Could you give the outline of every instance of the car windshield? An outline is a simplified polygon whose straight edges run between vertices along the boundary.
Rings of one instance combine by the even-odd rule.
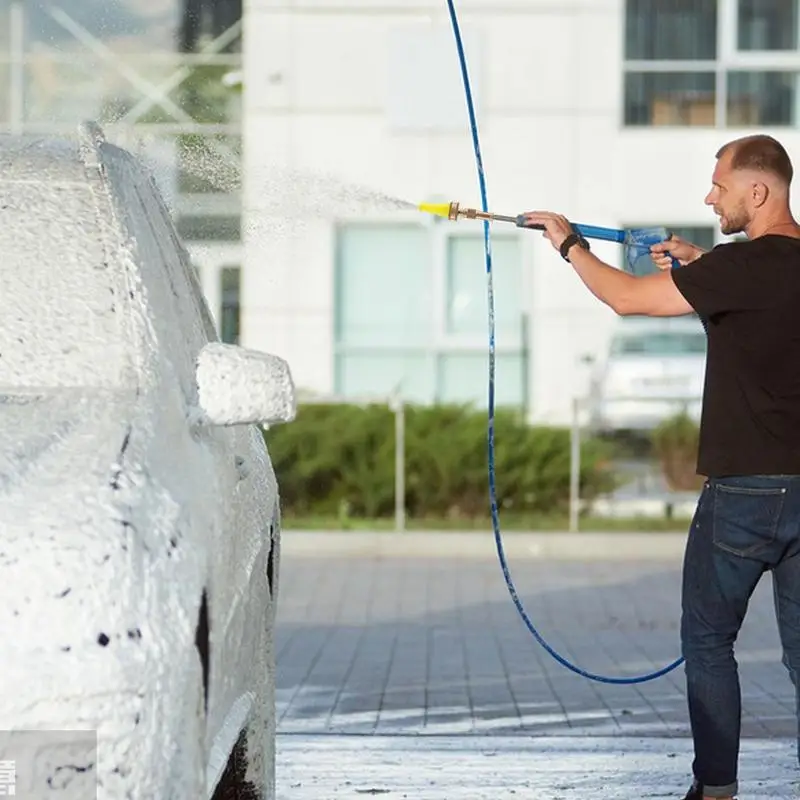
[[[77,183],[56,184],[34,181],[0,181],[0,386],[5,391],[16,388],[45,388],[62,387],[117,388],[123,384],[129,348],[124,331],[127,293],[105,251],[95,198],[89,186]]]
[[[612,346],[612,355],[622,356],[633,355],[662,356],[672,356],[704,354],[706,350],[706,335],[702,332],[663,331],[665,332],[646,332],[628,333],[615,337]]]

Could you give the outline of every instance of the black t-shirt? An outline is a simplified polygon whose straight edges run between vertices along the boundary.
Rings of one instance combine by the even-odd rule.
[[[768,234],[753,240],[719,245],[692,263],[671,271],[677,288],[699,315],[708,318],[708,346],[697,472],[706,476],[770,474],[800,474],[800,239]]]

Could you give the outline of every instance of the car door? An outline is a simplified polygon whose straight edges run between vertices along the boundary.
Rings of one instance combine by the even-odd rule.
[[[212,670],[225,681],[210,681],[222,704],[220,722],[240,696],[247,691],[246,676],[249,664],[242,663],[257,633],[248,627],[251,620],[262,618],[271,602],[271,596],[259,596],[252,588],[266,585],[265,576],[255,574],[256,564],[266,565],[270,545],[270,528],[275,500],[274,481],[259,428],[249,425],[207,429],[202,433],[213,443],[219,474],[224,476],[225,496],[218,499],[224,510],[224,526],[212,557],[212,603],[217,602],[218,608],[212,611]],[[150,183],[147,201],[151,224],[161,244],[165,269],[169,270],[185,305],[183,316],[190,321],[188,334],[192,340],[192,351],[195,358],[204,344],[219,339],[194,269],[182,245],[163,201]]]

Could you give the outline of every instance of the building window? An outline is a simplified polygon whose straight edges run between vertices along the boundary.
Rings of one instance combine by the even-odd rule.
[[[484,407],[487,401],[488,337],[486,280],[482,235],[453,236],[418,225],[351,224],[340,226],[337,236],[335,334],[335,390],[344,397],[383,397],[399,392],[406,401],[422,403],[470,403]],[[517,235],[493,237],[494,282],[496,321],[496,400],[499,405],[524,407],[527,389],[521,251]]]
[[[239,344],[240,338],[240,288],[241,270],[238,266],[222,267],[220,274],[220,341],[230,344]]]
[[[739,0],[737,11],[737,46],[740,51],[792,51],[798,48],[798,0]]]
[[[800,81],[798,0],[626,0],[625,13],[624,121],[626,126],[793,126],[797,120]]]
[[[707,251],[713,248],[716,243],[716,230],[714,226],[673,225],[666,225],[666,229],[674,235],[694,244]],[[629,230],[635,230],[639,228],[645,228],[651,226],[638,224],[633,224],[625,227]]]
[[[176,227],[180,237],[184,242],[201,241],[241,241],[241,217],[232,215],[187,215],[177,215]]]
[[[711,250],[715,245],[716,229],[711,226],[670,226],[669,230],[675,235],[696,245],[705,250]]]

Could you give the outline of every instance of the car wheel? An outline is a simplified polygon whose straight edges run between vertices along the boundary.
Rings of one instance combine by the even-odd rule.
[[[274,616],[270,613],[265,615],[259,637],[258,648],[265,656],[264,666],[270,678],[259,686],[252,714],[246,727],[242,730],[232,751],[214,794],[211,800],[275,800],[275,746],[276,734],[274,677],[275,673],[275,653],[273,639]],[[274,560],[272,569],[274,581],[277,564]]]
[[[247,732],[243,730],[230,756],[212,800],[264,800],[264,790],[247,780],[248,763],[247,750]]]
[[[241,733],[232,751],[214,794],[211,800],[275,800],[275,711],[273,682],[270,681],[267,691],[267,696],[261,698],[249,723]],[[274,676],[273,650],[270,642],[264,642],[269,654],[269,668]]]

